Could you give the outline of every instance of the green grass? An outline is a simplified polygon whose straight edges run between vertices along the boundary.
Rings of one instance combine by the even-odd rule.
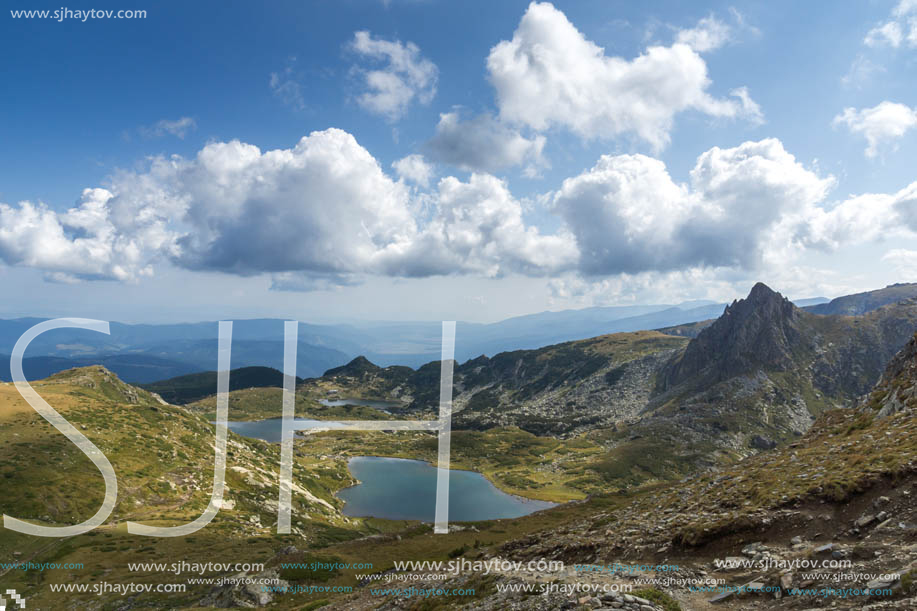
[[[212,371],[182,376],[140,386],[146,390],[157,393],[166,401],[175,404],[182,405],[203,399],[216,394],[218,372]],[[232,370],[229,377],[229,391],[245,389],[269,387],[282,388],[283,384],[283,372],[267,367],[246,367]],[[297,383],[303,382],[298,377]]]
[[[631,595],[646,599],[660,607],[665,611],[681,611],[681,607],[677,600],[665,593],[655,588],[645,588],[630,592]]]

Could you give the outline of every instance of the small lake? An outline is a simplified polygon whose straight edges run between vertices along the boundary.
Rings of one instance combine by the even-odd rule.
[[[390,401],[353,398],[341,398],[339,399],[323,399],[319,400],[320,404],[327,407],[331,407],[351,405],[362,406],[368,407],[385,411],[397,408],[404,407],[403,403]]]
[[[354,517],[375,517],[399,520],[434,521],[437,468],[425,461],[377,457],[354,457],[348,463],[349,470],[361,484],[340,491],[337,496],[346,502],[342,513]],[[489,520],[503,518],[515,518],[555,506],[555,503],[528,499],[508,494],[498,489],[481,474],[473,471],[451,470],[450,475],[449,522]]]
[[[398,520],[434,521],[437,469],[430,462],[406,459],[362,456],[351,458],[348,463],[349,472],[361,483],[340,491],[338,495],[345,503],[343,514],[353,517],[375,517]],[[524,498],[506,493],[498,489],[480,473],[453,469],[450,474],[449,522],[472,521],[519,517],[556,506],[555,503]],[[282,439],[282,418],[265,420],[245,422],[228,422],[228,428],[240,435],[279,444]],[[296,418],[297,429],[332,428],[337,422]]]
[[[259,439],[273,443],[280,443],[282,440],[282,417],[256,421],[227,422],[227,425],[230,430],[242,436],[252,438]],[[311,419],[304,419],[296,418],[295,422],[300,424],[302,428],[319,428],[331,426],[331,421],[323,421]]]

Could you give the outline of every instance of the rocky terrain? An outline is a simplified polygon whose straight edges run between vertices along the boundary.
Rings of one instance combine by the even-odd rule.
[[[476,429],[513,425],[538,434],[571,434],[610,425],[636,416],[646,404],[653,390],[653,374],[667,359],[687,343],[685,339],[650,331],[614,334],[532,350],[501,353],[492,357],[481,356],[456,366],[454,373],[454,427]],[[342,396],[366,396],[404,401],[406,413],[431,413],[438,411],[440,363],[432,362],[415,371],[405,367],[378,368],[363,357],[346,365],[329,371],[321,378],[306,381],[299,390],[317,394],[334,392]]]
[[[878,416],[883,417],[891,415],[906,409],[912,409],[917,408],[917,385],[913,384],[917,377],[917,341],[912,341],[891,360],[882,378],[871,395],[865,403],[866,408],[878,411]]]
[[[888,360],[905,344],[917,326],[917,298],[876,307],[861,316],[817,315],[802,309],[761,283],[748,296],[728,306],[722,316],[690,338],[651,331],[613,334],[539,349],[482,356],[455,366],[453,428],[480,430],[513,425],[539,435],[566,437],[582,435],[605,448],[609,460],[595,467],[596,476],[614,486],[678,477],[697,469],[720,465],[794,439],[806,432],[820,412],[852,405],[877,382]],[[362,357],[299,386],[302,393],[315,397],[327,395],[387,398],[402,402],[404,412],[434,416],[438,402],[439,362],[433,362],[417,370],[404,367],[379,368]],[[882,299],[871,294],[872,303]]]
[[[675,444],[689,440],[712,443],[722,451],[742,455],[788,441],[808,430],[817,415],[828,409],[851,406],[876,383],[889,359],[905,344],[917,326],[917,300],[912,299],[885,306],[858,317],[816,315],[798,308],[763,284],[757,284],[746,299],[731,304],[722,316],[692,339],[685,350],[664,364],[656,377],[656,389],[640,420],[632,426],[634,434],[666,438]]]
[[[727,609],[917,609],[917,501],[917,410],[913,398],[917,392],[917,335],[891,362],[881,381],[858,409],[832,410],[822,414],[807,435],[788,446],[753,456],[727,469],[686,478],[676,484],[638,494],[636,500],[607,510],[597,509],[558,527],[535,533],[482,553],[480,557],[526,561],[534,559],[564,560],[566,569],[549,574],[505,573],[494,578],[500,583],[630,584],[666,595],[655,599],[671,601],[664,608],[647,599],[635,602],[620,595],[580,596],[546,596],[498,591],[465,607],[476,609],[608,609],[612,608]],[[673,571],[642,569],[629,572],[577,571],[574,566],[610,567],[616,564],[641,567],[678,566]],[[333,608],[362,608],[368,597],[363,595]],[[460,587],[467,579],[440,582],[434,587]],[[412,608],[401,601],[393,600],[378,608]]]

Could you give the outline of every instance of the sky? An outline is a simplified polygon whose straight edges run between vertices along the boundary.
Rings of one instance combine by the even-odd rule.
[[[95,2],[86,8],[10,1],[0,16],[3,95],[0,104],[0,316],[77,316],[139,323],[281,316],[312,322],[451,319],[486,322],[544,310],[741,297],[759,280],[793,298],[835,296],[917,278],[917,0],[878,0],[832,5],[791,2],[445,2],[437,0],[342,1],[338,2]],[[20,10],[47,10],[47,16],[18,14]]]

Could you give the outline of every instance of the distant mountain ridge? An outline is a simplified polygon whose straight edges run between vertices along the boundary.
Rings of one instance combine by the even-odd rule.
[[[129,383],[149,383],[182,375],[214,370],[216,361],[216,322],[160,325],[111,323],[111,336],[80,330],[57,330],[38,337],[29,347],[28,359],[35,358],[33,380],[63,369],[95,363],[103,363]],[[599,307],[532,314],[488,324],[458,323],[456,357],[462,361],[482,355],[494,355],[515,350],[528,350],[612,333],[659,329],[671,334],[693,337],[706,325],[702,322],[718,317],[727,305],[706,301],[692,301],[674,305],[667,304]],[[300,344],[297,376],[315,378],[328,369],[344,365],[361,354],[380,366],[407,366],[418,368],[438,357],[440,349],[440,324],[435,322],[377,322],[360,324],[322,325],[299,323]],[[234,320],[233,367],[261,366],[282,369],[283,337],[281,319]],[[22,333],[44,319],[26,318],[0,321],[0,353],[8,353]],[[827,301],[823,298],[799,300],[800,304]],[[5,367],[0,367],[0,378],[9,378]]]
[[[197,366],[177,360],[142,354],[117,354],[113,355],[88,356],[71,358],[53,356],[41,356],[27,357],[23,359],[23,372],[28,380],[40,380],[65,370],[96,365],[104,366],[129,383],[145,383],[186,374],[201,370]],[[0,354],[0,382],[11,382],[10,355]]]
[[[613,425],[615,420],[631,416],[646,404],[652,390],[651,373],[672,352],[682,348],[688,340],[649,331],[612,334],[534,349],[505,352],[489,357],[483,355],[455,365],[453,395],[456,427],[479,429],[513,424],[536,434],[563,434],[578,430]],[[380,368],[361,356],[347,365],[330,370],[320,379],[306,380],[300,389],[317,393],[335,388],[340,395],[374,397],[403,401],[408,412],[436,412],[439,400],[440,362],[433,361],[415,370],[397,366]]]
[[[917,298],[917,283],[897,283],[881,289],[844,296],[836,298],[827,303],[810,306],[805,309],[816,314],[833,315],[858,315],[867,313],[882,306],[912,298]]]

